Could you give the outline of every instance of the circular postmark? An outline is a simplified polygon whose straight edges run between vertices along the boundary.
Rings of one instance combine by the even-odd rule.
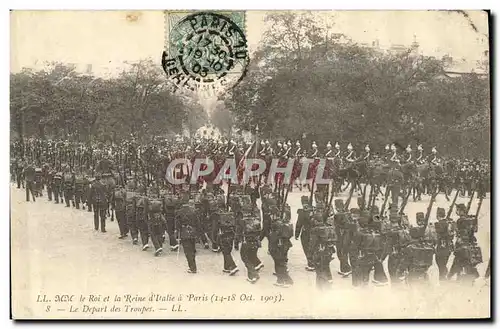
[[[209,86],[217,90],[226,90],[235,86],[244,77],[249,61],[247,41],[244,32],[244,23],[233,21],[230,17],[218,13],[206,12],[201,12],[188,15],[177,21],[169,32],[168,53],[163,52],[162,65],[167,75],[177,87],[184,87],[194,90]]]

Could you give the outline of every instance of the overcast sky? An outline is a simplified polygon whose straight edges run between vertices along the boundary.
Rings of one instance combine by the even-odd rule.
[[[11,71],[18,71],[23,67],[42,68],[44,61],[57,61],[80,64],[80,68],[90,63],[94,72],[101,75],[114,70],[122,65],[123,61],[134,61],[149,57],[160,60],[164,42],[164,20],[162,11],[129,12],[125,11],[16,11],[11,13]],[[427,55],[438,55],[449,54],[456,59],[464,58],[472,67],[488,47],[488,23],[486,13],[478,11],[468,12],[470,20],[459,13],[411,11],[337,11],[333,12],[319,12],[317,16],[335,23],[331,31],[346,34],[357,42],[370,43],[377,38],[382,46],[394,44],[411,45],[415,36],[421,47],[421,52]],[[266,28],[264,21],[266,12],[250,10],[247,14],[247,37],[251,52],[256,49]],[[471,23],[477,28],[478,32],[473,31]]]

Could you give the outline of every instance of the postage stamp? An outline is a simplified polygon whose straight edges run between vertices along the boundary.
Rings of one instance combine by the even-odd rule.
[[[249,59],[247,40],[245,34],[245,12],[175,12],[165,11],[165,49],[162,55],[162,66],[169,80],[173,85],[175,89],[184,88],[194,92],[210,89],[214,94],[218,94],[233,87],[242,79],[245,74]]]

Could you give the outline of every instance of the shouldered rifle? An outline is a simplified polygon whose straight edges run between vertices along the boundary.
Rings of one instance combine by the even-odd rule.
[[[344,211],[349,211],[349,208],[352,197],[356,184],[353,181],[352,186],[349,193],[348,199],[346,201],[345,208],[344,206]]]
[[[457,190],[451,205],[450,206],[450,207],[447,213],[446,220],[448,220],[451,216],[452,211],[457,199],[459,192],[459,190]]]
[[[478,218],[479,214],[482,204],[484,198],[482,195],[479,200],[478,207],[476,211],[476,212],[473,223],[474,231],[477,232],[478,230]]]
[[[384,201],[380,210],[379,216],[382,217],[384,213],[385,209],[388,199],[390,191],[390,189],[388,185],[387,184],[386,189],[384,195]]]
[[[473,191],[471,196],[467,205],[466,212],[466,216],[469,212],[472,204],[473,199],[475,195],[475,191]]]
[[[436,191],[434,191],[431,197],[427,210],[425,217],[425,226],[426,228],[430,217],[430,215],[432,210],[433,204],[434,203],[438,193],[438,189],[436,187]]]
[[[404,210],[406,206],[412,190],[412,188],[410,185],[408,192],[403,200],[401,207],[399,211],[400,216],[402,213],[403,215]]]
[[[313,200],[314,187],[316,176],[315,174],[311,183],[311,189],[309,199],[309,205],[312,206]]]

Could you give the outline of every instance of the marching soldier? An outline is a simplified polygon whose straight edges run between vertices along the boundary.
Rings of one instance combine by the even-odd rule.
[[[120,233],[119,238],[120,239],[126,238],[128,231],[126,212],[126,205],[125,201],[127,193],[125,188],[121,186],[117,186],[112,196],[111,208],[114,212],[116,217]]]
[[[36,168],[35,166],[34,185],[34,190],[37,197],[42,197],[43,195],[43,172],[42,168],[37,166]]]
[[[166,231],[168,235],[169,239],[169,243],[171,251],[176,251],[179,247],[178,240],[175,234],[176,229],[175,225],[176,209],[182,205],[178,201],[176,197],[173,193],[168,192],[164,198],[165,202],[164,203],[165,209]]]
[[[474,235],[474,227],[473,220],[467,216],[467,211],[464,204],[456,204],[456,211],[459,217],[457,220],[457,239],[455,245],[455,257],[449,272],[447,276],[448,280],[457,275],[459,280],[472,283],[479,275],[476,266],[482,262],[482,257],[481,250]]]
[[[340,269],[338,272],[338,274],[344,277],[348,277],[352,273],[352,269],[349,263],[350,230],[349,224],[350,221],[348,217],[350,215],[345,210],[344,203],[342,199],[336,199],[334,204],[336,209],[336,212],[334,216],[335,232],[337,237],[336,246],[337,256],[340,262]]]
[[[148,199],[145,194],[146,190],[142,186],[137,189],[137,193],[135,197],[135,204],[136,222],[137,228],[139,232],[142,244],[142,250],[144,251],[149,248],[149,243],[148,245],[149,239],[148,224],[146,219],[147,215],[147,211],[146,207]]]
[[[312,225],[310,243],[310,249],[312,254],[316,275],[316,286],[320,289],[324,289],[329,288],[332,281],[332,276],[330,268],[330,263],[333,258],[333,254],[335,253],[335,244],[337,240],[336,230],[331,222],[331,219],[324,220],[325,215],[324,211],[325,211],[323,203],[318,203],[312,218]]]
[[[298,218],[296,223],[295,232],[295,238],[297,241],[300,237],[302,247],[307,260],[307,266],[304,268],[308,271],[315,271],[312,255],[310,248],[311,217],[313,211],[313,207],[309,203],[309,196],[301,196],[302,209],[298,209]]]
[[[77,172],[75,176],[74,183],[74,199],[75,207],[76,209],[80,209],[80,203],[82,203],[82,208],[85,209],[84,205],[83,207],[84,198],[85,180],[83,175],[81,172]]]
[[[234,214],[230,211],[226,211],[224,204],[219,201],[216,205],[216,211],[210,214],[210,219],[212,222],[212,235],[216,240],[222,251],[223,259],[223,272],[227,273],[231,276],[235,275],[239,270],[237,267],[231,254],[233,247],[235,236],[235,231],[236,223]]]
[[[355,259],[352,277],[354,286],[368,286],[370,271],[375,270],[376,264],[380,262],[380,257],[383,248],[382,237],[379,231],[374,227],[373,222],[370,224],[370,218],[364,214],[360,214],[358,221],[359,229],[354,235],[351,250]]]
[[[258,272],[264,265],[257,256],[258,250],[261,246],[261,238],[262,240],[261,231],[262,229],[261,224],[261,220],[258,212],[251,212],[247,214],[241,214],[242,216],[236,218],[236,225],[235,248],[236,250],[241,242],[240,254],[243,261],[247,269],[247,281],[253,284],[257,282],[260,278]]]
[[[23,175],[25,179],[26,193],[26,201],[30,203],[30,193],[32,197],[33,198],[33,202],[36,202],[35,195],[34,187],[35,177],[35,170],[34,165],[28,162],[25,168],[24,167]]]
[[[287,270],[288,255],[288,251],[292,244],[289,239],[293,236],[293,226],[290,221],[291,217],[290,208],[288,204],[284,204],[281,206],[285,209],[280,210],[276,207],[272,208],[273,216],[270,229],[269,242],[269,248],[270,254],[274,261],[275,265],[275,273],[277,277],[277,281],[274,285],[281,287],[288,287],[294,284]]]
[[[48,201],[52,201],[53,193],[53,188],[55,171],[49,168],[47,168],[47,170],[45,178],[45,183],[47,187],[47,193]]]
[[[147,201],[147,215],[146,213],[147,230],[149,233],[152,242],[155,249],[154,256],[159,256],[163,251],[163,235],[165,231],[165,217],[163,213],[164,205],[164,200],[159,196],[159,189],[153,188],[149,194]]]
[[[66,203],[66,207],[70,207],[70,200],[72,201],[73,205],[74,206],[75,206],[73,198],[75,178],[73,173],[68,165],[67,164],[63,172],[63,178],[64,198]]]
[[[59,204],[59,198],[61,198],[61,203],[63,203],[62,197],[63,177],[63,173],[59,171],[54,171],[54,177],[53,184],[52,188],[55,202],[57,204]]]
[[[108,205],[107,195],[106,191],[106,187],[101,181],[101,176],[98,172],[95,177],[95,180],[92,184],[90,191],[90,200],[93,206],[94,216],[94,228],[97,232],[99,229],[99,223],[100,221],[101,232],[106,233],[105,224],[106,212]]]
[[[428,278],[427,271],[432,264],[434,255],[434,246],[430,241],[425,238],[425,227],[419,226],[410,228],[409,232],[411,239],[408,245],[403,248],[402,253],[402,257],[398,271],[403,277],[399,279],[404,278],[405,273],[408,284],[412,285],[416,283],[428,283]]]
[[[126,222],[128,227],[128,231],[130,231],[132,239],[132,243],[137,246],[138,242],[138,230],[136,214],[136,204],[135,199],[137,194],[135,190],[135,182],[131,180],[128,184],[126,194],[125,204],[126,204],[125,211],[126,209]]]
[[[445,208],[437,208],[436,217],[437,221],[434,226],[437,234],[437,243],[435,257],[436,263],[438,267],[439,273],[439,277],[440,281],[446,280],[446,277],[448,273],[448,268],[447,266],[449,258],[453,250],[453,241],[456,229],[455,221],[446,218]]]
[[[437,165],[436,166],[440,164],[440,160],[437,154],[437,150],[436,147],[433,147],[431,153],[432,151],[432,154],[429,159],[430,164],[435,165]]]
[[[183,204],[176,215],[176,221],[175,226],[177,230],[176,234],[179,238],[185,254],[189,268],[188,268],[187,272],[193,274],[197,273],[196,258],[196,240],[202,230],[201,224],[199,219],[197,216],[193,201],[191,199],[187,204]]]

